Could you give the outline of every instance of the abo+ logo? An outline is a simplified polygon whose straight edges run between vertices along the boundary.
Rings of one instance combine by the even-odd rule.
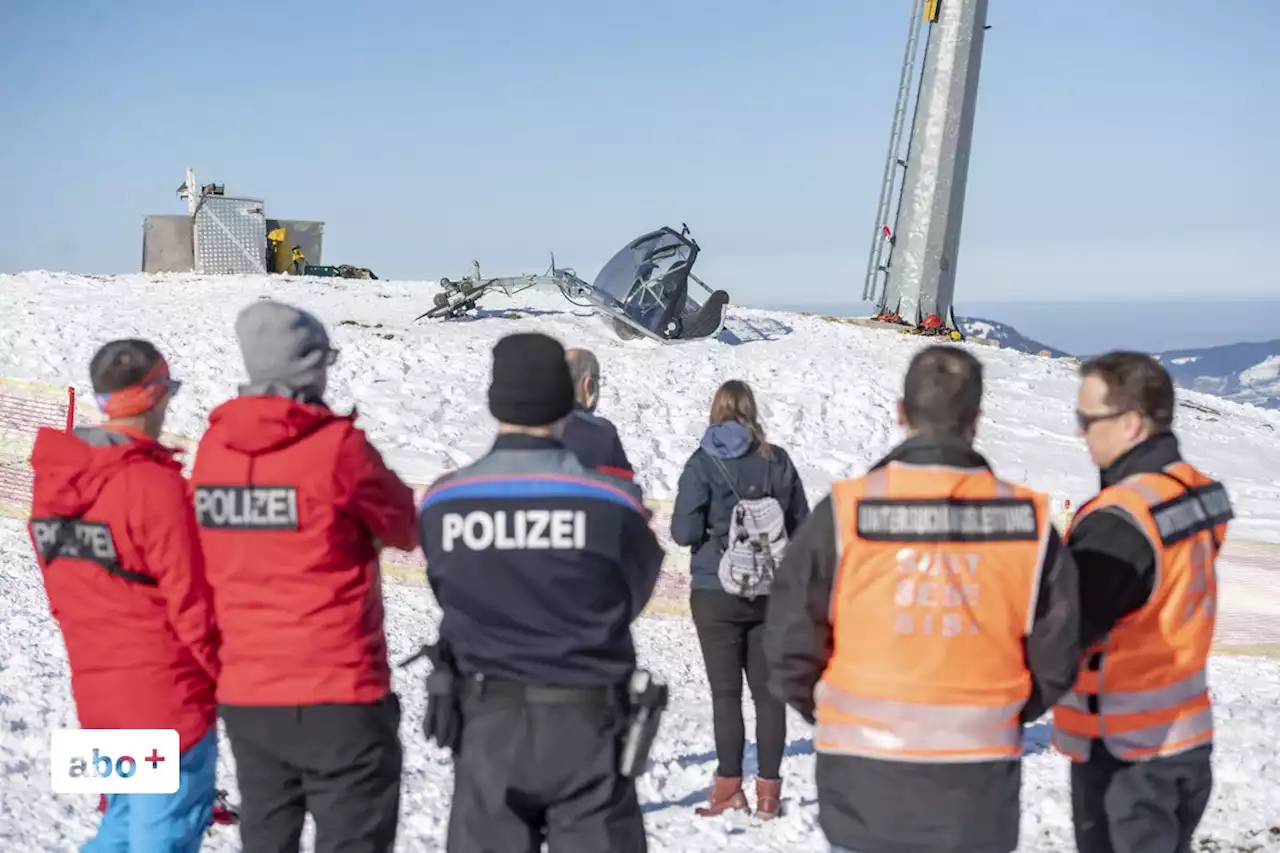
[[[175,793],[179,786],[179,736],[175,730],[155,729],[58,729],[53,731],[51,742],[51,788],[56,793],[114,794],[119,793]]]

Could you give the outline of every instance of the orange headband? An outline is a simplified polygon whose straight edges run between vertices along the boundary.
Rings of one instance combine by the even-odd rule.
[[[112,419],[135,416],[142,414],[158,405],[165,396],[178,388],[181,384],[171,379],[167,362],[161,357],[158,361],[139,383],[111,392],[95,393],[95,399],[106,418]]]

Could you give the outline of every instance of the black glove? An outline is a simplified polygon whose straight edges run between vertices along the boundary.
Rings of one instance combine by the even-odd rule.
[[[401,664],[402,666],[425,655],[433,666],[426,679],[427,704],[423,725],[424,735],[428,741],[434,740],[438,745],[456,753],[460,745],[461,735],[461,700],[459,688],[459,673],[451,648],[443,641],[424,646],[418,654]]]

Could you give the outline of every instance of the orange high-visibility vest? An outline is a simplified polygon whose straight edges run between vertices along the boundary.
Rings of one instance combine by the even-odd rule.
[[[1025,663],[1024,640],[1032,626],[1042,564],[1052,528],[1050,503],[1045,495],[1005,483],[987,469],[912,465],[895,462],[856,479],[834,483],[832,493],[839,558],[830,611],[835,648],[816,690],[815,749],[821,752],[912,762],[975,762],[1018,758],[1022,755],[1020,713],[1031,693],[1031,679]]]
[[[1213,740],[1213,724],[1206,669],[1215,627],[1217,584],[1215,565],[1233,512],[1225,487],[1182,461],[1158,473],[1137,474],[1103,490],[1076,515],[1071,530],[1094,512],[1108,511],[1126,515],[1151,540],[1156,560],[1156,578],[1148,602],[1119,621],[1109,635],[1086,650],[1076,685],[1053,710],[1055,748],[1076,762],[1088,761],[1091,741],[1099,738],[1115,757],[1132,762],[1180,753]]]

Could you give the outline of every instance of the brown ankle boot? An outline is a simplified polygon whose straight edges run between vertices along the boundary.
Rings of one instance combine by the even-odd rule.
[[[710,792],[708,806],[696,808],[695,813],[703,817],[719,815],[726,811],[731,810],[741,811],[749,813],[750,809],[745,794],[741,788],[741,777],[729,778],[721,777],[716,775]]]
[[[775,818],[780,814],[781,806],[780,796],[782,783],[782,779],[770,780],[757,778],[755,783],[756,791],[756,813],[759,818],[767,820]]]

